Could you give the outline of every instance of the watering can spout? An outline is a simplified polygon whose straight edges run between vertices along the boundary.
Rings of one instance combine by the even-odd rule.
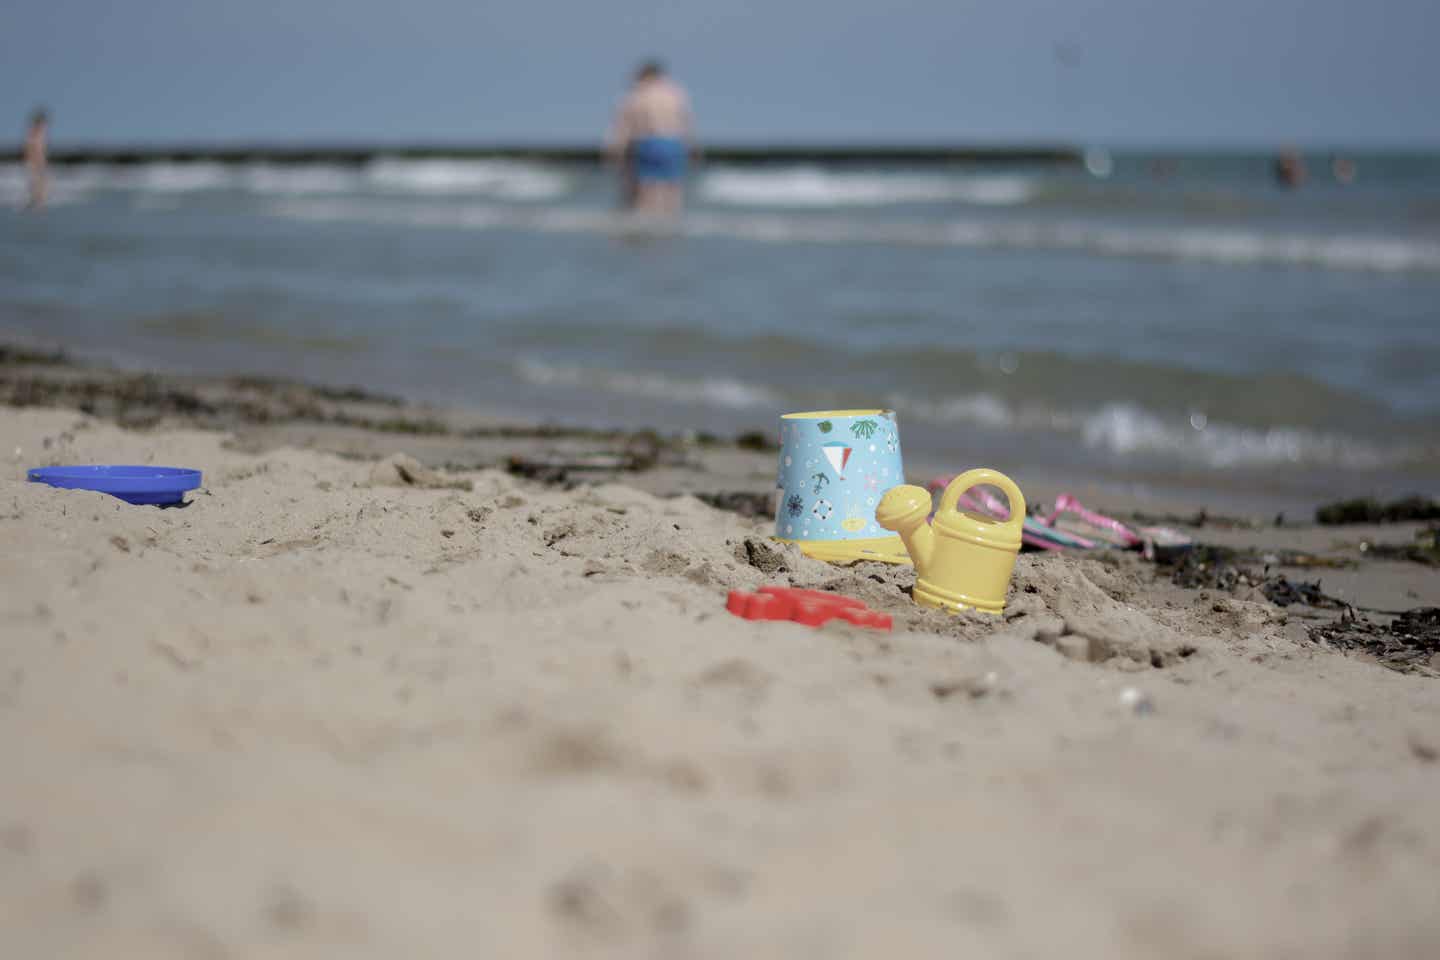
[[[901,485],[886,492],[876,510],[876,519],[880,526],[899,534],[918,572],[927,568],[930,563],[934,548],[934,534],[927,521],[931,512],[932,500],[930,493],[922,487],[911,485]]]

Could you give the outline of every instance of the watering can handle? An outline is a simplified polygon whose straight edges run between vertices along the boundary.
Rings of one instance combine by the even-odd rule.
[[[1022,529],[1026,515],[1026,502],[1020,489],[1008,476],[990,468],[979,468],[967,471],[954,479],[947,487],[941,499],[937,514],[955,510],[958,498],[973,487],[983,485],[991,485],[997,487],[1007,496],[1011,515],[1004,525],[1015,528],[1017,532]]]

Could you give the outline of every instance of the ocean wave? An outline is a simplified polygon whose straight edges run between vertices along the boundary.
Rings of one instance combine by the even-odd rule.
[[[1119,227],[1063,221],[954,220],[940,223],[817,220],[779,215],[734,219],[701,215],[688,222],[687,231],[696,234],[726,234],[762,242],[862,243],[1072,252],[1128,259],[1159,259],[1204,262],[1235,266],[1278,265],[1381,272],[1440,272],[1440,242],[1417,238],[1373,235],[1339,235],[1288,233],[1238,229]]]
[[[951,236],[957,243],[972,240],[978,245],[1011,244],[1018,247],[1093,252],[1111,256],[1193,260],[1232,265],[1286,265],[1393,272],[1410,271],[1440,271],[1440,243],[1419,239],[1367,235],[1301,234],[1238,229],[1100,227],[1080,224],[1042,224],[983,231],[977,238],[975,230],[956,225]]]
[[[530,201],[556,199],[572,190],[572,177],[543,165],[501,160],[421,160],[382,158],[360,167],[328,163],[289,164],[268,162],[229,164],[209,161],[187,162],[158,161],[132,165],[96,163],[54,167],[51,171],[52,193],[72,198],[98,191],[123,191],[164,195],[236,190],[256,195],[287,196],[361,194],[485,197],[502,200]],[[26,191],[26,172],[20,164],[0,165],[0,196],[12,198]]]
[[[991,393],[980,392],[933,400],[895,393],[885,398],[886,405],[898,411],[902,420],[945,426],[961,424],[990,430],[1071,436],[1090,449],[1121,459],[1158,455],[1205,469],[1259,468],[1275,466],[1325,466],[1367,470],[1412,464],[1436,455],[1437,450],[1401,444],[1383,445],[1350,435],[1284,425],[1253,427],[1214,421],[1197,412],[1181,417],[1163,415],[1129,403],[1106,404],[1087,410],[1065,410],[1038,404],[1017,405]],[[515,363],[515,373],[523,382],[542,387],[561,387],[733,410],[776,410],[817,399],[797,397],[767,385],[733,378],[687,378],[651,371],[607,369],[526,359]]]
[[[1209,422],[1199,415],[1184,423],[1170,422],[1133,406],[1116,403],[1091,414],[1082,421],[1081,435],[1088,446],[1122,455],[1140,452],[1171,454],[1217,468],[1241,466],[1308,463],[1373,468],[1394,461],[1397,451],[1386,451],[1353,438],[1284,426],[1256,428]]]
[[[515,224],[514,218],[508,218],[500,207],[488,204],[449,204],[442,206],[379,202],[371,200],[323,199],[319,200],[288,200],[279,202],[270,207],[270,212],[282,218],[315,222],[355,222],[406,226],[485,229]]]
[[[729,378],[683,378],[652,372],[623,371],[567,365],[557,365],[527,358],[516,363],[514,372],[523,381],[533,385],[591,389],[621,395],[645,397],[680,403],[693,403],[732,410],[776,408],[782,405],[778,394],[769,388]]]
[[[272,209],[277,215],[300,219],[353,220],[422,226],[525,229],[551,232],[620,234],[651,231],[698,237],[720,236],[766,243],[867,244],[933,246],[1068,252],[1128,259],[1160,259],[1212,263],[1230,266],[1286,266],[1379,272],[1440,272],[1440,242],[1417,237],[1309,234],[1182,227],[1121,227],[1073,222],[1018,220],[883,221],[773,213],[740,215],[700,211],[674,224],[657,224],[603,209],[556,207],[518,209],[489,204],[452,204],[444,208],[358,199],[352,203],[281,203]]]
[[[1040,190],[1035,180],[1018,176],[953,175],[918,172],[859,172],[831,171],[815,166],[775,169],[719,168],[705,172],[699,182],[699,195],[709,203],[739,206],[808,208],[874,206],[917,203],[958,202],[991,206],[1021,205],[1033,199]]]
[[[48,185],[47,204],[57,206],[81,202],[96,188],[92,177],[82,175],[69,175],[68,170],[66,175],[52,176]],[[24,165],[17,163],[0,164],[0,207],[24,207],[29,201],[29,177]]]
[[[364,184],[356,169],[329,164],[284,165],[267,163],[255,163],[239,168],[238,182],[244,189],[257,194],[301,195],[334,194],[356,191]]]
[[[571,189],[571,178],[563,173],[540,165],[506,160],[416,160],[381,158],[366,166],[366,182],[370,187],[384,191],[436,195],[481,195],[514,200],[545,200],[562,196]]]
[[[1252,427],[1214,421],[1197,412],[1186,418],[1167,417],[1129,403],[1107,404],[1090,411],[1062,411],[1039,406],[1016,407],[993,395],[981,393],[931,401],[918,401],[902,396],[891,396],[888,401],[905,416],[940,424],[960,423],[996,429],[1046,431],[1079,436],[1086,447],[1119,457],[1160,454],[1210,469],[1288,465],[1337,466],[1352,469],[1373,469],[1413,462],[1426,456],[1425,450],[1403,445],[1381,446],[1353,436],[1283,425]]]
[[[91,172],[96,186],[160,193],[187,193],[208,190],[226,189],[232,186],[236,177],[235,169],[224,164],[209,162],[183,163],[156,162],[127,167],[96,167]]]

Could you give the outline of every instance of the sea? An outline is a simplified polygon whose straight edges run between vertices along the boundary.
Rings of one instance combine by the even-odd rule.
[[[683,219],[658,225],[617,214],[614,178],[601,168],[496,159],[374,157],[364,164],[160,162],[58,168],[48,210],[24,213],[24,170],[0,165],[0,332],[128,367],[208,374],[257,373],[366,388],[549,423],[704,432],[774,431],[783,411],[880,407],[898,411],[907,459],[956,470],[985,464],[1052,484],[1177,494],[1260,510],[1349,496],[1440,493],[1440,153],[1353,153],[1354,180],[1341,183],[1323,152],[1307,157],[1311,177],[1296,190],[1277,187],[1268,153],[1146,153],[1093,149],[1075,166],[707,164],[693,172]]]

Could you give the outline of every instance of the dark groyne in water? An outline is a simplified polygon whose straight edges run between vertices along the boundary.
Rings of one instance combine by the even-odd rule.
[[[323,163],[356,167],[380,158],[423,159],[497,159],[575,166],[594,166],[603,160],[600,148],[594,145],[476,145],[454,144],[410,145],[358,144],[314,145],[254,144],[233,145],[180,144],[172,145],[90,145],[52,148],[51,161],[59,166],[93,163],[132,165],[156,162],[268,163],[286,165]],[[869,145],[836,143],[768,145],[728,144],[705,145],[704,156],[708,162],[739,165],[816,164],[835,166],[897,165],[918,166],[953,165],[986,166],[1041,165],[1066,166],[1080,163],[1083,155],[1077,148],[1059,145],[977,146],[945,144],[901,144]],[[19,151],[10,151],[8,159],[19,161]]]

